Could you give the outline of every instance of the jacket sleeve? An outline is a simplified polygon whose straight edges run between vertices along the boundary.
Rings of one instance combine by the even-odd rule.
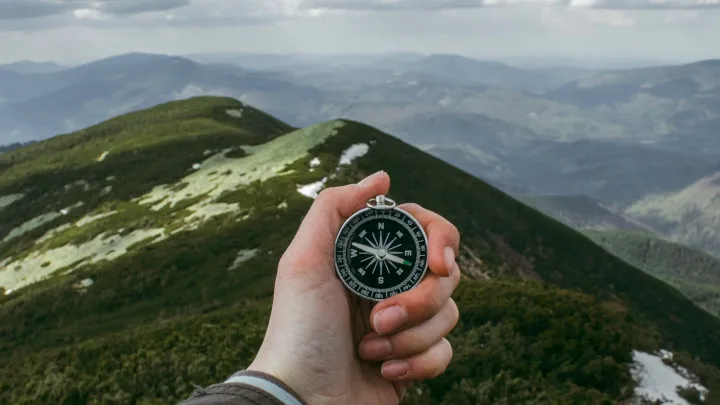
[[[197,388],[191,396],[178,405],[303,405],[307,405],[296,392],[275,377],[263,373],[252,371],[242,371],[235,374],[222,383],[212,385],[206,388]]]

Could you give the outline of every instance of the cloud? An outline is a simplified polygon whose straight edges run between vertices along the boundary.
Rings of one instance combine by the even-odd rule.
[[[34,18],[52,15],[68,10],[68,4],[51,1],[35,0],[0,0],[0,20],[25,19]]]
[[[190,4],[190,0],[0,0],[0,20],[21,20],[55,16],[70,13],[77,15],[77,10],[83,17],[95,13],[125,15],[156,11],[165,11],[181,7]]]
[[[685,9],[720,8],[720,0],[307,0],[302,2],[302,8],[319,8],[349,10],[381,11],[386,10],[436,10],[491,7],[527,6],[542,6],[574,8],[623,9]]]

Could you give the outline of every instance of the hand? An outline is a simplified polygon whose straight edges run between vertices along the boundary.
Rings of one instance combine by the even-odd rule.
[[[364,207],[368,199],[389,192],[390,178],[385,172],[379,172],[354,185],[325,189],[311,207],[292,242],[279,262],[272,310],[266,335],[255,360],[248,369],[267,373],[278,378],[292,388],[310,405],[333,404],[374,405],[399,404],[413,381],[433,378],[444,372],[452,358],[452,348],[445,336],[456,326],[459,316],[457,306],[450,296],[460,281],[460,270],[455,262],[460,236],[455,227],[442,217],[415,204],[407,204],[399,206],[416,218],[426,231],[429,241],[429,271],[420,285],[409,291],[382,301],[374,306],[349,292],[336,275],[334,261],[334,241],[345,219]]]

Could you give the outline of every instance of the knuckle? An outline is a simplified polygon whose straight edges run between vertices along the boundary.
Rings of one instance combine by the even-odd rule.
[[[429,312],[429,314],[434,315],[438,313],[443,309],[444,303],[440,301],[440,299],[437,294],[428,294],[423,296],[422,303],[425,310]]]
[[[338,188],[336,187],[332,187],[324,189],[323,190],[319,192],[316,201],[323,203],[330,201],[333,201],[336,197],[338,193]]]

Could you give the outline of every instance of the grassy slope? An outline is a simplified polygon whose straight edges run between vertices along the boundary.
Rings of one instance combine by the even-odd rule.
[[[389,172],[393,182],[391,196],[399,201],[415,201],[446,216],[459,226],[465,246],[481,259],[483,269],[494,276],[495,282],[467,281],[457,294],[464,315],[460,326],[452,336],[458,352],[451,374],[414,392],[407,403],[496,403],[507,401],[558,403],[618,401],[627,395],[627,364],[631,347],[681,349],[711,365],[720,364],[720,321],[700,310],[674,289],[615,258],[584,237],[467,174],[365,125],[348,121],[339,133],[290,166],[289,174],[254,183],[225,196],[225,202],[239,202],[255,214],[241,222],[220,217],[196,231],[180,234],[154,245],[141,247],[117,260],[84,268],[82,272],[40,283],[19,294],[0,299],[0,356],[10,359],[0,368],[0,403],[130,403],[147,404],[178,400],[190,394],[193,384],[209,385],[248,363],[261,338],[272,289],[274,267],[311,201],[297,193],[296,185],[319,180],[335,170],[341,152],[355,142],[371,143],[370,153],[339,172],[329,185],[355,181],[381,168]],[[41,171],[29,178],[0,183],[0,195],[21,189],[17,184],[56,185],[56,181]],[[704,368],[695,359],[688,360],[710,388],[720,387],[716,368]],[[258,254],[233,271],[227,270],[239,249],[257,249]],[[534,282],[502,282],[503,277],[536,276],[570,291],[557,290]],[[272,137],[275,129],[238,121],[234,125],[260,137]],[[64,181],[87,175],[88,171],[71,165],[53,174]],[[97,282],[86,294],[78,294],[70,284],[89,275]],[[127,177],[133,189],[146,190],[158,180]],[[177,105],[190,106],[205,102],[222,109],[229,100],[199,99]],[[184,135],[190,140],[168,157],[207,147],[193,147],[193,134]],[[311,173],[307,171],[309,161],[317,155],[323,164]],[[140,192],[129,192],[108,197],[123,200]],[[22,149],[15,157],[32,155],[33,149]],[[175,182],[183,173],[177,173],[161,182]],[[617,303],[603,303],[580,292]],[[116,175],[128,167],[116,166]]]
[[[720,257],[720,233],[717,226],[720,214],[720,173],[716,172],[700,179],[681,190],[662,195],[650,195],[638,201],[626,210],[626,214],[649,225],[658,232],[674,241],[702,249]]]
[[[612,253],[633,265],[665,281],[674,286],[699,305],[715,315],[720,316],[720,260],[701,251],[679,244],[664,240],[647,233],[620,231],[587,231],[586,234],[592,239]]]

